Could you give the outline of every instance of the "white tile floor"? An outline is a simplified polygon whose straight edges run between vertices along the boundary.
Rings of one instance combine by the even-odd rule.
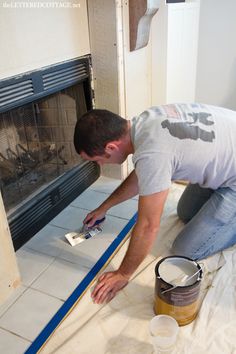
[[[89,211],[95,208],[120,184],[119,180],[102,177],[76,199],[17,252],[18,263],[22,279],[22,285],[6,303],[0,307],[0,353],[7,354],[22,354],[68,297],[74,289],[88,272],[137,210],[137,199],[133,199],[111,209],[108,214],[103,229],[103,233],[72,248],[67,242],[63,235],[68,231],[80,228],[82,221]]]
[[[101,177],[91,186],[77,198],[16,253],[23,284],[15,292],[0,308],[0,354],[23,354],[24,352],[45,326],[80,282],[93,266],[134,214],[137,210],[138,197],[134,198],[115,207],[108,212],[102,233],[74,247],[70,246],[64,236],[68,231],[80,228],[83,220],[89,211],[95,208],[120,184],[119,180]],[[174,188],[171,195],[166,202],[162,220],[175,206],[171,198],[175,199]],[[179,194],[179,189],[175,192]]]

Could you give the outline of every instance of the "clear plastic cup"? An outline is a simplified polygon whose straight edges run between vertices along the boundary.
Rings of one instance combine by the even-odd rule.
[[[170,353],[173,351],[176,341],[179,328],[178,324],[176,320],[170,316],[166,315],[158,315],[154,317],[153,317],[149,325],[149,329],[153,346],[156,354],[163,353]]]

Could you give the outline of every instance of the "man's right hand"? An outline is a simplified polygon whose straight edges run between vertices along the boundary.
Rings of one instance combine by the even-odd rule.
[[[106,211],[100,207],[98,207],[98,208],[90,212],[83,221],[84,225],[85,223],[87,227],[92,227],[98,219],[99,220],[100,220],[104,218],[106,213]]]

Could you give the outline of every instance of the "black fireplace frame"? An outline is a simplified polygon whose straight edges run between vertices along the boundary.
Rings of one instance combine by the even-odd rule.
[[[69,204],[81,193],[93,183],[100,175],[100,169],[97,163],[87,161],[71,169],[59,177],[38,193],[31,199],[22,204],[7,216],[15,251],[23,245]],[[31,103],[74,85],[83,83],[87,111],[93,108],[93,92],[91,88],[91,57],[88,55],[76,59],[54,65],[6,79],[0,81],[0,113],[4,113],[12,109],[20,107],[26,104]]]

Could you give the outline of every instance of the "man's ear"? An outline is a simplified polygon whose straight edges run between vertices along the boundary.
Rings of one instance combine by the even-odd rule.
[[[105,152],[109,154],[116,152],[119,150],[119,147],[117,143],[115,142],[111,142],[107,143],[107,144],[105,148]]]

